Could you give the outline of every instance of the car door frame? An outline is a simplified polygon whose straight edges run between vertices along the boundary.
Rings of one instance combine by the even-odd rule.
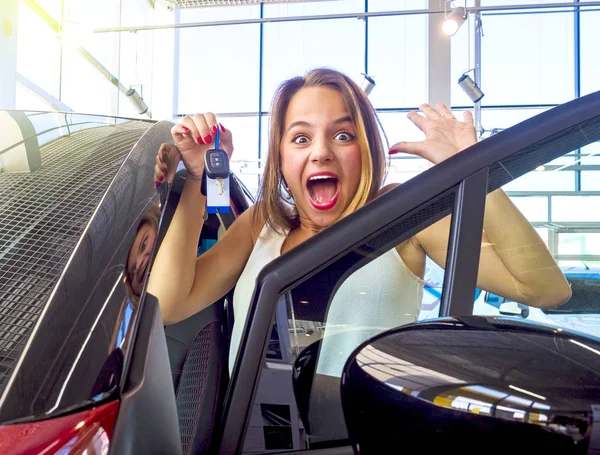
[[[232,377],[223,415],[220,454],[234,454],[240,452],[268,340],[268,335],[279,295],[312,276],[356,248],[369,242],[376,244],[376,249],[364,262],[369,262],[399,242],[452,212],[452,222],[441,312],[440,316],[456,316],[472,314],[479,253],[479,241],[483,224],[483,216],[487,194],[501,187],[510,181],[563,154],[564,147],[573,145],[570,151],[600,139],[600,91],[564,104],[529,119],[481,142],[435,166],[384,195],[267,265],[258,276]],[[402,223],[404,232],[385,242],[385,234]],[[423,211],[436,206],[438,212],[427,214],[425,227]],[[438,204],[446,198],[446,203]]]

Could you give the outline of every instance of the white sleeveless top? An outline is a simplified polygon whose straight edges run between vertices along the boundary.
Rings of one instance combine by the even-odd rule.
[[[416,321],[419,314],[423,291],[423,281],[408,269],[395,248],[392,249],[358,270],[346,279],[336,292],[327,314],[326,327],[318,361],[317,373],[340,377],[345,362],[353,350],[365,340],[386,330]],[[237,354],[257,277],[262,268],[281,254],[281,248],[289,231],[279,234],[265,224],[257,240],[252,252],[235,288],[233,302],[235,320],[232,334],[229,364],[230,371],[232,371]],[[336,334],[343,332],[344,336],[327,337],[335,330]]]

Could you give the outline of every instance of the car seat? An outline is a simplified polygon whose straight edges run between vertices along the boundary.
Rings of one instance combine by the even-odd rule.
[[[233,289],[229,294],[196,314],[178,323],[165,327],[165,332],[175,394],[181,439],[183,455],[212,453],[215,448],[218,421],[228,381],[227,357],[228,359],[230,327],[233,323],[231,314]],[[225,231],[222,221],[217,215],[209,215],[204,223],[198,247],[199,256],[216,243]],[[185,180],[185,171],[178,172],[168,197],[163,199],[166,204],[162,219],[162,226],[168,226],[177,206]],[[159,242],[163,239],[167,229],[160,229]]]

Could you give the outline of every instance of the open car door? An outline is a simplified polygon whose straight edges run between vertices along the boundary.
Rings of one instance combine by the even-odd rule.
[[[478,270],[485,203],[487,194],[546,163],[600,139],[600,91],[554,108],[491,137],[439,164],[370,203],[266,266],[258,277],[223,412],[220,454],[257,453],[274,453],[292,450],[316,453],[351,453],[359,447],[349,432],[341,397],[342,373],[349,358],[372,337],[402,324],[402,315],[392,315],[392,325],[387,327],[366,327],[336,310],[335,303],[341,304],[348,314],[368,306],[375,311],[378,295],[388,290],[372,288],[377,284],[352,279],[368,267],[375,268],[370,277],[384,272],[386,255],[398,245],[444,217],[451,216],[451,227],[441,304],[440,316],[457,318],[472,315]],[[585,414],[586,429],[591,429],[594,418],[592,406],[600,397],[600,348],[597,340],[568,334],[561,342],[585,344],[589,349],[565,351],[569,362],[578,363],[577,355],[583,355],[576,388],[568,382],[552,383],[551,373],[559,371],[560,352],[549,355],[547,369],[535,369],[539,348],[522,343],[514,359],[506,358],[505,373],[519,370],[523,383],[537,382],[538,394],[548,399],[542,404],[553,408],[565,405],[558,397],[565,393],[577,403],[577,410]],[[418,396],[420,390],[434,387],[426,382],[423,366],[416,364],[403,375],[412,379],[401,386]],[[484,317],[471,317],[469,324],[488,331],[478,339],[484,349],[487,339],[492,359],[498,350],[492,350],[492,335],[497,333]],[[520,424],[542,427],[549,433],[556,434],[548,420],[520,419]],[[421,444],[427,454],[427,440],[410,441],[410,433],[396,428],[410,445]],[[512,390],[516,400],[532,399],[525,392]],[[456,319],[441,319],[438,324],[459,324]],[[477,363],[486,353],[480,350],[471,362]],[[508,383],[497,378],[499,394]],[[461,384],[470,379],[465,368],[465,376],[455,379]],[[515,362],[529,359],[520,370]],[[415,321],[415,314],[407,314],[405,321]],[[277,355],[267,354],[278,343]],[[512,376],[514,387],[519,388],[519,379]],[[555,330],[546,336],[559,336]],[[416,312],[421,302],[415,302]],[[505,324],[517,324],[514,319]]]

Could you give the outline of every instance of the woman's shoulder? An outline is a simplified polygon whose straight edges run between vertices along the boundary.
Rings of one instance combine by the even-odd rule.
[[[234,223],[237,229],[243,230],[249,234],[252,240],[252,244],[254,245],[265,225],[266,221],[259,205],[261,202],[257,202],[246,210],[238,217]]]
[[[386,185],[381,188],[380,189],[377,194],[377,197],[381,196],[401,185],[398,183],[391,183]]]

